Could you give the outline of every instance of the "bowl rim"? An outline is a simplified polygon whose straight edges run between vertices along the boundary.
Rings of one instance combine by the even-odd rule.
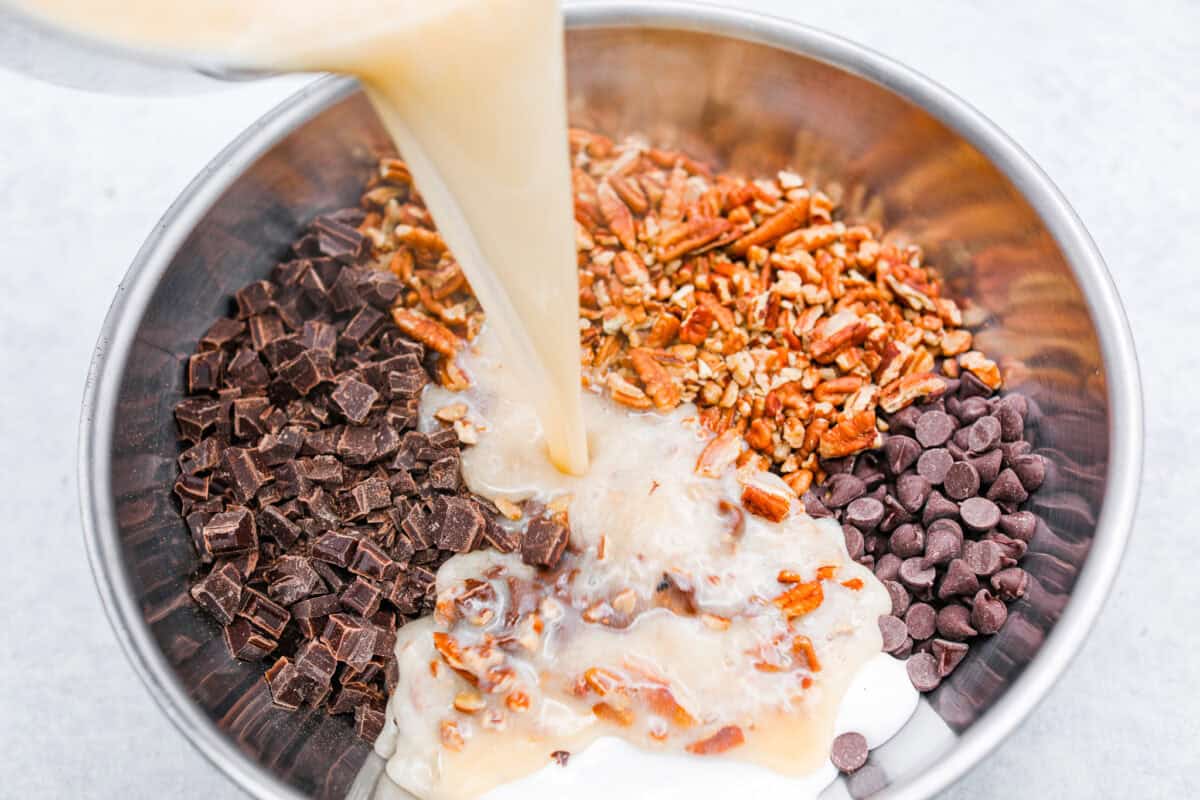
[[[567,29],[640,27],[692,31],[763,44],[818,60],[881,85],[923,109],[978,149],[1014,185],[1054,237],[1080,287],[1094,322],[1106,371],[1109,417],[1109,482],[1093,543],[1064,611],[1032,661],[998,701],[961,736],[950,754],[914,779],[883,791],[881,798],[926,798],[952,784],[1005,739],[1044,698],[1078,651],[1103,606],[1122,560],[1136,510],[1142,465],[1143,415],[1139,371],[1130,327],[1103,258],[1078,216],[1050,179],[1019,146],[979,111],[934,81],[873,50],[821,30],[781,18],[712,5],[656,0],[622,0],[566,5]],[[358,91],[355,80],[328,75],[297,91],[246,129],[207,165],[168,208],[138,252],[117,291],[98,338],[84,391],[78,446],[78,479],[85,546],[104,610],[129,661],[162,711],[200,753],[252,797],[302,800],[304,796],[247,758],[189,698],[152,636],[132,592],[129,573],[122,559],[109,479],[116,399],[131,345],[151,297],[179,247],[224,191],[270,148],[315,113]]]

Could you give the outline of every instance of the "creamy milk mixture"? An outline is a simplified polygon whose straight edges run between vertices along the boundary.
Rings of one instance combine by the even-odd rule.
[[[562,22],[558,0],[205,0],[196,3],[143,0],[17,0],[33,12],[75,30],[138,46],[190,53],[232,65],[280,70],[327,70],[352,74],[361,79],[407,162],[436,223],[505,344],[509,359],[548,431],[545,447],[560,470],[579,475],[588,466],[579,399],[578,294],[566,122]]]
[[[339,71],[359,76],[411,168],[433,216],[489,316],[488,331],[462,365],[477,381],[467,400],[485,433],[464,458],[465,479],[476,492],[494,499],[533,500],[570,518],[571,550],[551,575],[526,566],[518,555],[480,552],[454,557],[438,573],[439,613],[402,629],[397,646],[401,675],[378,746],[396,783],[427,799],[581,792],[581,783],[643,795],[653,787],[665,797],[760,790],[812,797],[832,776],[828,755],[833,734],[849,725],[869,732],[875,745],[896,730],[915,705],[915,694],[894,661],[881,654],[877,617],[889,610],[888,595],[873,574],[849,559],[838,526],[793,511],[777,524],[746,514],[738,503],[745,482],[787,494],[777,476],[734,474],[728,445],[708,450],[686,407],[668,415],[632,415],[589,395],[586,442],[579,388],[578,301],[566,128],[561,14],[556,0],[220,0],[187,3],[150,0],[24,0],[33,12],[85,33],[242,67]],[[546,767],[554,750],[572,753],[571,768]],[[458,400],[433,389],[425,411]],[[854,680],[859,703],[843,702]]]
[[[403,628],[397,646],[401,681],[389,704],[388,723],[377,744],[393,780],[423,798],[470,798],[544,768],[554,750],[579,753],[600,737],[619,737],[645,750],[695,761],[720,754],[788,777],[810,776],[825,766],[841,702],[854,676],[881,651],[876,619],[890,610],[889,596],[870,571],[849,559],[839,526],[795,512],[778,524],[744,513],[738,505],[742,481],[764,480],[764,475],[737,475],[731,466],[712,478],[696,473],[707,443],[683,408],[669,415],[634,415],[596,396],[585,396],[592,462],[585,477],[562,476],[539,456],[539,420],[531,407],[513,399],[505,387],[518,377],[505,370],[488,330],[462,364],[477,386],[466,395],[471,418],[483,431],[478,445],[464,452],[464,477],[474,491],[494,499],[538,501],[567,510],[571,529],[570,551],[555,574],[539,573],[514,554],[478,552],[452,558],[438,573],[439,614]],[[435,388],[422,401],[427,414],[465,398]],[[911,711],[916,693],[910,688],[892,691],[896,704]]]

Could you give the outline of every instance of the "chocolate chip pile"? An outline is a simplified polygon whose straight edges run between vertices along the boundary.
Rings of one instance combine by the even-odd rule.
[[[508,553],[519,547],[526,562],[552,566],[566,545],[566,528],[552,520],[533,518],[528,534],[498,524],[496,508],[462,487],[459,437],[452,427],[428,433],[417,431],[420,394],[440,356],[402,333],[388,313],[402,288],[392,272],[369,267],[370,244],[356,229],[364,215],[352,209],[316,220],[268,280],[254,282],[236,293],[236,316],[215,321],[187,365],[188,396],[174,409],[180,435],[188,444],[178,459],[180,474],[174,488],[203,566],[190,594],[222,627],[231,654],[252,663],[274,656],[266,677],[275,704],[294,709],[306,704],[337,714],[354,712],[357,734],[371,742],[383,726],[386,697],[397,681],[394,653],[397,627],[434,609],[435,570],[450,556],[487,545]]]
[[[950,390],[935,401],[908,407],[886,419],[889,430],[881,449],[822,463],[830,478],[804,496],[805,509],[814,517],[832,516],[841,522],[851,556],[874,571],[891,595],[892,614],[879,619],[886,652],[907,660],[908,673],[917,690],[931,692],[965,658],[972,640],[997,633],[1007,619],[1007,604],[1024,595],[1030,577],[1018,566],[1037,525],[1035,516],[1021,507],[1045,478],[1045,461],[1031,450],[1034,423],[1031,403],[1021,394],[994,395],[989,387],[966,372],[961,379],[949,379]]]

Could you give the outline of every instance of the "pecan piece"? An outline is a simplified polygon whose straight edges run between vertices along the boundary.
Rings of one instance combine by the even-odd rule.
[[[658,348],[665,347],[673,341],[682,326],[678,317],[665,312],[658,315],[646,337],[644,343],[647,347]]]
[[[879,395],[879,405],[886,413],[895,413],[921,398],[938,396],[946,390],[946,382],[939,376],[927,372],[908,375],[893,381],[884,386]]]
[[[398,307],[391,310],[395,324],[407,335],[449,358],[453,358],[457,353],[459,342],[454,333],[437,321],[403,308]]]
[[[625,204],[634,214],[643,215],[649,210],[649,202],[640,185],[633,179],[624,175],[612,175],[606,180]]]
[[[987,386],[994,390],[1001,386],[1002,380],[999,369],[995,362],[989,359],[980,351],[972,350],[961,355],[958,359],[960,366],[968,370]]]
[[[601,183],[597,190],[597,195],[600,211],[607,226],[618,239],[621,245],[628,250],[636,250],[636,229],[634,220],[629,208],[620,198],[609,184]]]
[[[641,260],[636,254],[627,250],[623,250],[616,255],[613,261],[613,269],[621,283],[630,286],[635,286],[650,282],[650,275]]]
[[[697,345],[704,343],[715,316],[709,308],[702,306],[696,306],[683,322],[679,335],[680,341],[686,344]]]
[[[612,399],[625,406],[639,410],[647,410],[653,406],[653,401],[640,389],[614,372],[608,375],[606,380]]]
[[[658,262],[667,263],[702,248],[722,236],[734,230],[735,226],[727,220],[719,217],[702,217],[692,219],[686,223],[676,226],[660,237],[656,254]]]
[[[743,486],[741,500],[744,507],[751,513],[774,522],[779,522],[786,518],[790,511],[792,492],[782,478],[775,474],[758,470],[740,469],[738,477]]]
[[[735,463],[741,451],[741,438],[735,430],[728,430],[711,439],[698,458],[694,471],[701,476],[713,478],[719,477],[727,469]]]
[[[645,348],[633,348],[629,353],[631,363],[645,387],[645,392],[660,410],[667,410],[679,404],[681,397],[681,388],[657,359],[655,353]]]
[[[870,409],[840,422],[822,435],[820,440],[819,451],[821,457],[827,459],[841,458],[881,444],[881,437],[876,427],[876,417],[874,409]]]
[[[730,253],[739,256],[744,256],[751,246],[766,246],[803,225],[807,219],[808,213],[807,204],[788,203],[783,209],[765,220],[753,230],[733,242],[728,248]]]
[[[843,350],[864,343],[871,330],[864,321],[855,318],[848,320],[841,316],[849,312],[840,312],[814,330],[814,337],[809,348],[811,357],[819,363],[829,363]]]
[[[730,725],[721,728],[709,737],[693,742],[685,747],[688,752],[698,755],[716,755],[727,751],[744,743],[745,739],[741,727]]]

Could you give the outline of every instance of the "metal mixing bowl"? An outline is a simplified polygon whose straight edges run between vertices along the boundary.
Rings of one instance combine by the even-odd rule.
[[[976,111],[932,82],[870,51],[829,35],[780,20],[700,6],[626,3],[570,9],[568,13],[569,102],[574,121],[618,135],[634,131],[752,174],[790,166],[822,183],[837,182],[850,215],[879,220],[923,246],[959,298],[973,297],[981,347],[1001,358],[1010,385],[1033,396],[1042,417],[1038,445],[1054,466],[1034,508],[1045,521],[1024,564],[1036,579],[1028,596],[1014,606],[1004,631],[973,650],[900,736],[873,754],[871,768],[830,790],[830,796],[924,797],[936,793],[981,759],[1029,713],[1071,659],[1099,612],[1121,558],[1135,506],[1141,459],[1142,418],[1136,361],[1127,323],[1101,257],[1070,207],[1028,157]],[[193,607],[185,591],[197,560],[170,493],[177,452],[172,407],[182,394],[185,358],[213,318],[225,313],[232,290],[265,273],[311,216],[354,203],[373,161],[390,146],[361,91],[348,79],[326,79],[301,92],[267,115],[218,156],[167,212],[126,276],[99,340],[83,409],[80,476],[87,543],[101,596],[126,652],[164,712],[209,759],[255,797],[343,797],[356,776],[366,783],[378,764],[344,719],[272,709],[257,667],[230,660],[215,624]]]

